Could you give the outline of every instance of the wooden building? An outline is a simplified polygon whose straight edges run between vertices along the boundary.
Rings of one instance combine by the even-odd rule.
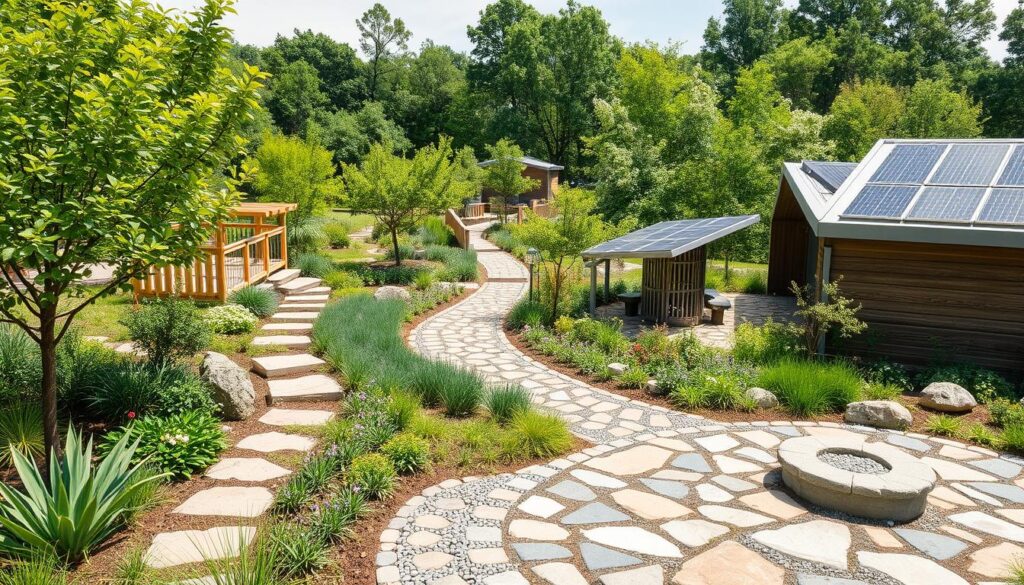
[[[937,363],[972,363],[1018,375],[1024,374],[1024,140],[880,140],[861,163],[785,163],[772,223],[768,287],[772,294],[789,294],[790,282],[815,286],[841,278],[840,291],[861,304],[860,317],[869,325],[866,333],[827,348],[830,352],[855,354],[870,359],[888,359],[919,367]]]
[[[524,166],[522,176],[538,180],[539,186],[532,191],[520,195],[518,200],[508,201],[509,206],[521,204],[530,205],[534,201],[551,201],[558,189],[560,173],[565,167],[530,157],[525,156],[519,159]],[[487,204],[494,193],[485,188],[482,192],[480,200]],[[485,168],[495,163],[494,159],[479,163],[480,167]]]

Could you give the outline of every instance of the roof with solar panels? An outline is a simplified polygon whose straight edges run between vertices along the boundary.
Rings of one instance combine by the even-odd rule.
[[[860,163],[839,163],[808,161],[785,164],[784,172],[815,234],[820,237],[868,239],[1024,248],[1024,140],[1002,139],[955,140],[919,140],[888,139],[879,141]]]

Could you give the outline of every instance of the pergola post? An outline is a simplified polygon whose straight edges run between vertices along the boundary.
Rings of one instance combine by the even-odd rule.
[[[596,260],[589,263],[591,271],[590,286],[590,293],[589,312],[591,317],[596,317],[596,293],[597,271],[597,266],[599,261]]]
[[[611,259],[604,259],[604,302],[607,303],[610,301],[610,271]]]

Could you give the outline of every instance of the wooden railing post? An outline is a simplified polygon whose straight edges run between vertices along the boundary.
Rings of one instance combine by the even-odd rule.
[[[288,267],[287,231],[287,213],[280,215],[280,225],[285,228],[282,233],[281,238],[281,253],[283,265],[283,268],[287,269]]]
[[[270,254],[269,237],[264,235],[261,246],[261,250],[263,258],[263,269],[269,277],[270,271]],[[259,227],[257,228],[260,234],[265,234],[263,227],[264,225],[262,217],[258,217],[256,223]]]
[[[227,298],[227,280],[225,256],[224,250],[225,246],[225,239],[224,226],[220,225],[217,230],[215,250],[217,275],[216,281],[217,291],[217,297],[221,302],[225,302]]]
[[[243,274],[243,282],[248,284],[250,280],[251,257],[250,256],[250,244],[246,243],[242,248]]]

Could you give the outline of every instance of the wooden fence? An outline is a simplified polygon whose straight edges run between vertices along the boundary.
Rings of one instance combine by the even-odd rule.
[[[469,249],[469,231],[458,214],[454,209],[448,209],[445,214],[444,220],[446,225],[452,230],[460,246],[464,249]]]

